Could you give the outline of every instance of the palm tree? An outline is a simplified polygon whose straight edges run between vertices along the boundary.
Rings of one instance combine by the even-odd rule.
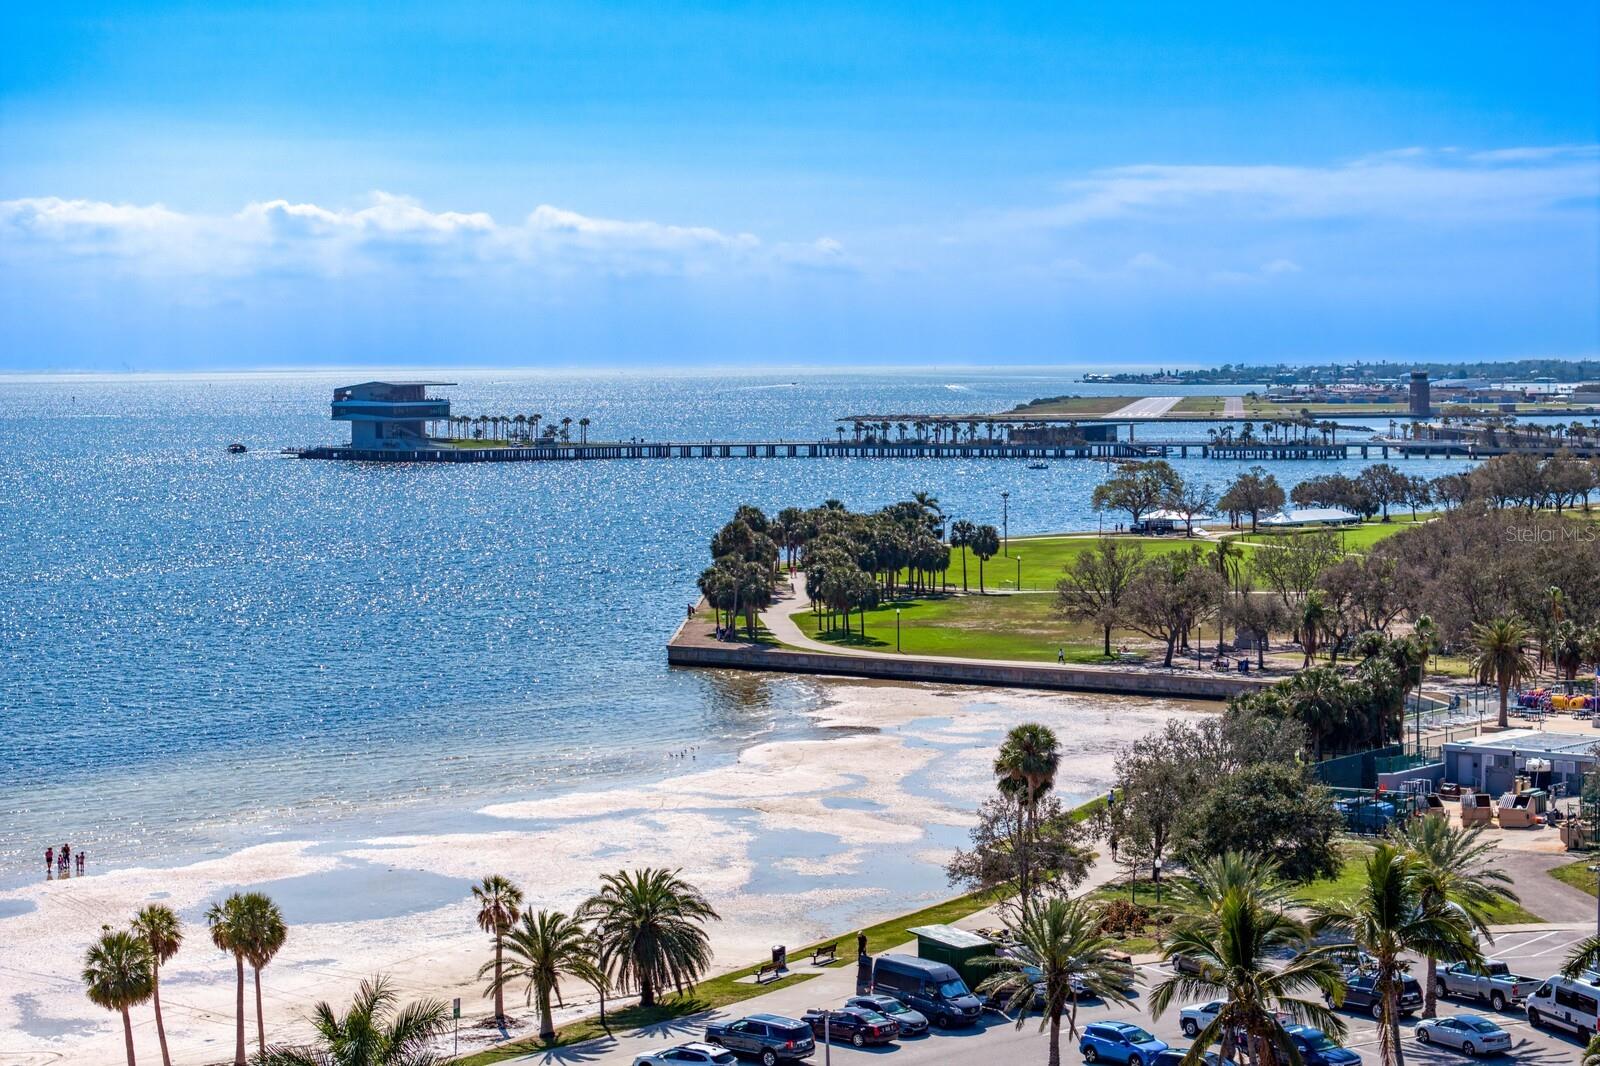
[[[220,950],[233,955],[236,966],[236,1033],[235,1066],[245,1066],[244,973],[245,948],[247,935],[244,897],[238,892],[219,903],[215,903],[208,909],[205,918],[213,944]]]
[[[256,1066],[434,1066],[447,1060],[430,1049],[433,1042],[448,1029],[450,1010],[441,1000],[422,1000],[397,1009],[397,998],[385,977],[379,977],[371,981],[363,981],[348,1011],[337,1017],[327,1002],[320,1002],[314,1007],[310,1021],[318,1036],[317,1046],[274,1045],[258,1057]]]
[[[1151,990],[1150,1013],[1157,1020],[1176,1001],[1218,998],[1224,1005],[1209,1025],[1189,1034],[1193,1047],[1183,1063],[1198,1066],[1206,1049],[1220,1042],[1222,1061],[1234,1062],[1237,1043],[1242,1039],[1255,1066],[1271,1066],[1299,1061],[1282,1019],[1315,1026],[1337,1039],[1346,1031],[1342,1019],[1307,995],[1337,998],[1343,994],[1339,968],[1332,960],[1307,954],[1302,950],[1310,939],[1306,925],[1290,914],[1272,863],[1254,857],[1234,854],[1223,857],[1193,888],[1208,904],[1176,922],[1163,947],[1167,960],[1182,955],[1192,962],[1191,972],[1178,972]],[[1277,956],[1294,951],[1289,963],[1279,966]],[[1256,871],[1265,875],[1258,885],[1249,880]]]
[[[1412,953],[1447,962],[1483,963],[1470,922],[1460,909],[1429,902],[1425,867],[1410,855],[1387,842],[1379,844],[1365,862],[1364,873],[1354,898],[1317,906],[1312,928],[1316,933],[1329,932],[1345,937],[1343,942],[1317,948],[1314,954],[1326,958],[1364,953],[1375,959],[1375,1011],[1379,1024],[1379,1055],[1385,1066],[1403,1066],[1404,1056],[1399,1031],[1399,997],[1405,954]]]
[[[153,1005],[163,1066],[172,1066],[164,1028],[159,990],[159,968],[173,958],[184,940],[180,919],[172,909],[162,904],[150,904],[141,909],[132,920],[131,931],[146,942],[150,949],[152,958],[151,977],[151,988]]]
[[[482,882],[472,887],[472,894],[478,905],[476,921],[480,929],[491,934],[495,953],[493,964],[495,976],[491,985],[494,992],[495,1018],[498,1024],[504,1025],[505,1017],[503,1002],[503,954],[505,937],[518,917],[523,899],[522,890],[507,878],[497,874],[485,877]]]
[[[1508,699],[1510,689],[1534,673],[1534,667],[1527,654],[1529,634],[1526,624],[1514,617],[1502,617],[1475,626],[1472,635],[1474,654],[1470,664],[1479,684],[1496,684],[1499,695],[1499,728],[1508,728]]]
[[[1304,652],[1304,658],[1302,669],[1309,667],[1316,655],[1321,634],[1329,620],[1330,612],[1319,590],[1314,590],[1306,598],[1301,608],[1299,622]]]
[[[980,983],[977,991],[1003,997],[1006,1009],[1016,1011],[1016,1028],[1022,1029],[1036,994],[1036,981],[1044,984],[1043,1016],[1039,1028],[1049,1030],[1048,1066],[1060,1066],[1062,1017],[1065,1013],[1069,1037],[1077,1036],[1076,1011],[1079,997],[1097,998],[1108,1004],[1129,1004],[1125,990],[1132,985],[1133,969],[1113,950],[1114,941],[1102,931],[1102,911],[1085,900],[1057,898],[1037,909],[1025,909],[1020,919],[1010,926],[1016,950],[1011,955],[975,960],[998,971]]]
[[[587,417],[583,417],[578,420],[578,424],[580,429],[580,443],[586,444],[587,438],[587,427],[591,424],[591,420]]]
[[[1286,699],[1296,718],[1306,729],[1312,741],[1312,760],[1316,762],[1322,759],[1325,739],[1334,734],[1344,722],[1345,708],[1344,685],[1338,674],[1330,666],[1302,670],[1289,680]]]
[[[711,950],[704,922],[721,918],[698,889],[680,878],[675,870],[645,868],[633,873],[625,871],[603,876],[600,891],[584,902],[577,911],[578,920],[593,922],[593,934],[598,946],[599,966],[624,993],[637,985],[642,1008],[655,1006],[657,989],[670,981],[680,992],[701,976],[711,963]]]
[[[150,998],[154,990],[154,961],[149,944],[135,933],[103,927],[102,936],[88,949],[82,974],[87,996],[92,1003],[105,1009],[119,1012],[122,1018],[128,1066],[134,1066],[135,1059],[130,1010]]]
[[[1039,723],[1026,723],[1012,728],[1002,743],[994,765],[994,772],[997,778],[1011,781],[1021,786],[1018,796],[1021,811],[1022,835],[1018,858],[1020,896],[1025,911],[1031,902],[1031,867],[1030,856],[1036,825],[1037,803],[1042,794],[1053,786],[1060,764],[1061,753],[1058,739],[1051,729]]]
[[[548,1043],[556,1037],[551,1010],[551,996],[554,991],[559,996],[559,981],[564,976],[572,976],[598,987],[601,979],[593,959],[592,944],[587,932],[577,920],[561,912],[541,910],[536,914],[525,911],[521,916],[521,923],[506,936],[506,948],[513,958],[502,979],[509,982],[526,981],[525,1003],[531,1003],[535,993],[539,1001],[540,1039]],[[481,978],[495,965],[487,962],[479,972]]]
[[[1395,842],[1418,863],[1417,873],[1424,907],[1458,907],[1476,933],[1492,942],[1487,920],[1492,908],[1501,901],[1518,899],[1510,887],[1512,878],[1490,864],[1496,845],[1491,839],[1482,839],[1483,825],[1462,828],[1441,817],[1427,817],[1410,820],[1395,832]],[[1437,961],[1429,956],[1427,963],[1423,1017],[1431,1018],[1436,1016]],[[1495,1003],[1495,1010],[1503,1009],[1503,1003]]]
[[[560,420],[561,430],[561,438],[564,443],[570,442],[570,427],[573,420],[569,417],[564,417]]]
[[[1600,1066],[1600,1034],[1596,1034],[1588,1043],[1581,1066]]]
[[[984,563],[999,553],[1001,546],[999,532],[994,526],[985,524],[977,527],[968,545],[979,560],[980,576],[980,594],[984,593]]]
[[[972,522],[963,519],[950,523],[949,532],[949,546],[960,549],[962,564],[962,580],[963,592],[968,591],[967,578],[967,549],[972,543],[978,529]]]
[[[252,892],[243,895],[244,922],[242,943],[245,959],[252,967],[256,1017],[258,1029],[258,1051],[265,1051],[264,1023],[261,987],[261,970],[271,962],[286,941],[288,929],[280,908],[267,895]]]

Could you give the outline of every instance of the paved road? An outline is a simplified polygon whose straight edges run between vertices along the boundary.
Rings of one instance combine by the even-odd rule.
[[[998,1012],[988,1012],[979,1026],[963,1030],[935,1031],[932,1035],[881,1048],[855,1049],[847,1045],[818,1050],[810,1066],[828,1063],[893,1066],[968,1066],[976,1062],[1014,1064],[1043,1063],[1047,1055],[1046,1038],[1033,1019],[1020,1029]],[[762,1012],[797,1017],[809,1007],[842,1003],[854,990],[854,967],[827,970],[810,981],[737,1004],[729,1011],[679,1020],[611,1042],[574,1047],[513,1060],[522,1063],[580,1063],[595,1066],[628,1066],[637,1054],[700,1038],[707,1017],[740,1016]],[[1442,1000],[1439,1014],[1474,1013],[1495,1018],[1513,1037],[1512,1055],[1495,1060],[1535,1066],[1569,1066],[1579,1060],[1583,1042],[1567,1034],[1531,1028],[1520,1009],[1495,1014],[1486,1004]],[[1543,978],[1557,971],[1570,946],[1588,934],[1590,928],[1542,926],[1501,933],[1490,953],[1507,962],[1517,972]],[[1087,1003],[1079,1012],[1079,1023],[1110,1018],[1138,1021],[1172,1046],[1185,1047],[1175,1008],[1156,1023],[1144,1013],[1149,989],[1172,973],[1165,965],[1141,965],[1138,988],[1129,1008]],[[1377,1028],[1365,1014],[1344,1013],[1350,1032],[1344,1043],[1370,1063],[1377,1062]],[[1415,1023],[1403,1023],[1408,1063],[1437,1064],[1467,1062],[1459,1053],[1420,1045],[1411,1034]],[[1081,1061],[1074,1041],[1064,1040],[1064,1059],[1071,1064]]]
[[[1160,418],[1182,401],[1182,396],[1158,396],[1143,398],[1099,417],[1105,419]]]
[[[1242,397],[1231,396],[1224,398],[1224,408],[1223,417],[1230,419],[1245,418],[1245,410]]]

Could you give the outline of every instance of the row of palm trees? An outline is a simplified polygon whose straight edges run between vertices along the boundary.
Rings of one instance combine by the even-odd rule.
[[[1016,431],[1036,432],[1051,424],[1044,421],[1020,421],[974,418],[918,418],[898,421],[882,420],[852,420],[851,427],[855,443],[875,440],[880,442],[913,440],[919,443],[998,443],[1009,440]],[[835,428],[842,440],[847,427],[840,425]],[[1076,429],[1076,423],[1068,423],[1069,432]],[[983,436],[978,435],[981,426],[984,432]]]
[[[96,1005],[120,1014],[123,1025],[127,1063],[134,1066],[136,1060],[132,1029],[131,1011],[147,1002],[152,1002],[163,1066],[170,1066],[171,1060],[162,1017],[159,981],[161,968],[174,957],[186,938],[178,915],[166,905],[151,904],[138,911],[126,930],[103,926],[102,933],[86,954],[82,977],[88,999]],[[245,968],[248,963],[253,975],[258,1053],[267,1054],[261,990],[261,972],[276,956],[287,940],[288,927],[278,906],[262,892],[236,893],[210,907],[205,918],[213,945],[234,957],[236,973],[235,1066],[246,1066],[245,1011]]]
[[[442,421],[447,431],[444,435],[449,437],[530,442],[559,440],[563,443],[570,443],[573,424],[578,427],[579,443],[587,443],[587,428],[592,424],[587,416],[576,420],[566,417],[548,423],[541,434],[540,426],[546,417],[537,413],[529,415],[519,413],[513,416],[502,415],[450,416]]]
[[[1256,1066],[1285,1066],[1299,1060],[1285,1029],[1286,1022],[1313,1025],[1338,1040],[1347,1027],[1332,1008],[1342,1001],[1344,966],[1360,958],[1375,971],[1379,1021],[1379,1055],[1384,1066],[1403,1066],[1398,1004],[1408,954],[1428,959],[1426,1016],[1434,1016],[1434,968],[1437,962],[1483,962],[1478,938],[1491,939],[1486,918],[1496,901],[1514,898],[1505,875],[1487,864],[1491,845],[1478,837],[1482,827],[1458,828],[1442,819],[1421,819],[1374,848],[1351,897],[1313,906],[1298,898],[1270,858],[1230,852],[1198,863],[1171,886],[1177,917],[1162,947],[1167,960],[1183,955],[1192,965],[1152,989],[1148,1009],[1157,1019],[1176,1003],[1216,999],[1224,1004],[1214,1021],[1197,1035],[1183,1066],[1201,1066],[1207,1049],[1220,1044],[1222,1061],[1248,1060]],[[1039,1026],[1049,1032],[1049,1065],[1059,1066],[1061,1027],[1075,1037],[1077,1005],[1084,997],[1125,1004],[1133,973],[1102,926],[1100,906],[1089,899],[1054,898],[1026,903],[1010,926],[1018,951],[984,961],[997,972],[980,984],[980,991],[1002,995],[1022,1026],[1038,980],[1044,984],[1044,1016]],[[1600,962],[1600,937],[1581,945],[1567,964],[1571,973]]]
[[[705,923],[721,919],[702,893],[674,870],[647,868],[604,875],[599,889],[570,915],[556,910],[525,910],[522,890],[505,876],[491,875],[472,888],[478,926],[492,937],[493,957],[481,968],[478,976],[490,978],[485,993],[493,996],[497,1023],[505,1025],[504,990],[521,984],[526,1005],[537,1001],[540,1039],[547,1042],[556,1038],[551,999],[560,1005],[560,980],[569,977],[590,985],[599,993],[602,1023],[608,991],[627,995],[637,990],[641,1009],[655,1008],[659,995],[669,986],[682,995],[710,968],[712,955]]]

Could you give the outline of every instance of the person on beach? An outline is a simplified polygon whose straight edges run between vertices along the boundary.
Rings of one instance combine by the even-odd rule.
[[[70,844],[64,843],[61,848],[60,855],[60,863],[63,872],[70,873],[71,865],[71,851]]]
[[[81,875],[84,873],[86,857],[84,852],[80,849],[76,854],[75,858],[76,866],[76,874]]]
[[[55,858],[54,846],[47,846],[45,854],[45,863],[47,878],[48,880],[53,874],[53,869]]]

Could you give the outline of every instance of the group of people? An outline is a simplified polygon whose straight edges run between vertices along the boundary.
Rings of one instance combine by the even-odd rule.
[[[47,847],[45,853],[45,863],[47,880],[53,877],[65,878],[72,875],[76,866],[75,873],[81,876],[85,873],[86,853],[80,848],[75,853],[70,844],[64,842],[59,849]]]

